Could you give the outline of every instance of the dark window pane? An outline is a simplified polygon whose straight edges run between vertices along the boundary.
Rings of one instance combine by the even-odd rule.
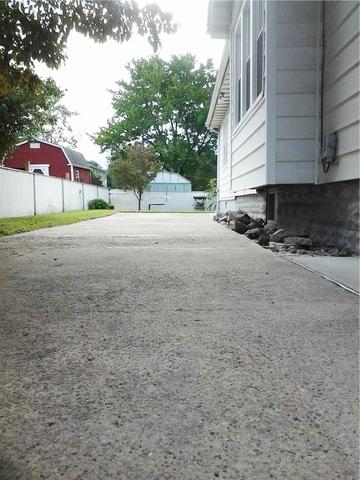
[[[257,59],[256,64],[256,96],[259,96],[262,91],[263,85],[263,33],[262,31],[258,37],[256,47]]]
[[[238,96],[237,117],[237,121],[240,121],[241,117],[241,78],[239,78],[238,81],[237,92]]]
[[[245,104],[246,112],[250,107],[250,62],[250,57],[249,57],[246,63],[246,80],[245,84],[246,88],[245,97]]]

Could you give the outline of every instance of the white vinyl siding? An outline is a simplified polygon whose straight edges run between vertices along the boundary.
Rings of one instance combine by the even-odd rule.
[[[231,84],[232,88],[231,102],[232,110],[231,150],[230,181],[230,188],[232,195],[239,196],[247,194],[255,188],[266,184],[266,176],[265,159],[266,155],[265,142],[266,133],[265,123],[266,109],[263,95],[264,83],[264,14],[265,2],[261,0],[248,1],[243,2],[234,19],[231,50],[231,61],[233,76]],[[257,53],[257,45],[262,42],[259,50],[261,57],[258,62]]]
[[[224,197],[245,195],[251,190],[268,185],[325,183],[359,178],[359,3],[355,1],[325,1],[325,30],[326,44],[324,61],[323,134],[337,132],[337,160],[327,174],[323,174],[320,160],[322,33],[322,1],[274,1],[258,2],[246,0],[234,3],[234,12],[229,34],[230,50],[230,112],[227,116],[228,134],[224,133],[225,123],[220,130],[220,138],[228,137],[226,161],[224,156],[218,167],[220,195]],[[259,12],[265,10],[263,29],[263,93],[257,96],[257,82],[256,41],[261,24]],[[252,66],[250,70],[250,106],[246,112],[246,65],[249,58]],[[250,11],[250,38],[247,31],[247,11]],[[239,79],[241,84],[239,97]]]
[[[241,128],[234,134],[232,142],[232,189],[238,195],[248,193],[248,190],[266,184],[266,178],[265,159],[266,155],[265,144],[266,133],[265,124],[265,100],[263,99],[251,116]]]
[[[231,131],[230,130],[230,116],[228,111],[221,124],[220,129],[218,140],[218,180],[219,200],[228,199],[232,194],[230,188],[231,184],[230,179],[231,166],[230,159],[231,150],[230,152],[231,145],[230,138]]]
[[[318,152],[319,143],[316,137],[319,111],[318,104],[319,83],[318,56],[317,46],[318,42],[319,10],[321,3],[314,1],[302,2],[269,2],[276,11],[276,69],[275,106],[276,110],[275,123],[275,159],[275,184],[302,183],[313,183],[315,179],[315,163]]]
[[[325,43],[324,94],[324,109],[323,124],[324,134],[337,132],[336,163],[332,165],[326,174],[320,170],[320,182],[325,183],[359,178],[359,52],[359,3],[355,1],[334,1],[325,3]]]

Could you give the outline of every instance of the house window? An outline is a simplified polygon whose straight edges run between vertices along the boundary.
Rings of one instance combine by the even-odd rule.
[[[238,61],[241,57],[241,18],[235,31],[234,52],[234,56],[236,60],[234,63],[235,79],[235,85],[234,89],[235,93],[235,113],[236,123],[240,122],[242,115],[242,98],[241,63],[242,62]]]
[[[240,122],[255,101],[262,93],[264,89],[264,12],[265,4],[264,0],[255,0],[251,1],[247,0],[243,5],[235,28],[233,41],[234,61],[233,65],[234,75],[233,94],[234,108],[234,118],[236,124]]]
[[[239,122],[241,118],[242,103],[241,102],[241,76],[238,80],[237,91],[238,98],[237,107],[237,121]]]
[[[255,57],[254,66],[254,76],[256,84],[255,86],[256,98],[263,92],[264,78],[264,0],[255,0],[253,3],[253,24],[255,45],[254,46],[254,53]]]
[[[251,64],[250,31],[250,6],[249,2],[246,2],[243,13],[243,58],[242,58],[244,77],[244,91],[243,95],[245,104],[245,113],[249,110],[250,106],[251,96]]]
[[[79,170],[75,170],[75,181],[80,182],[80,175]]]

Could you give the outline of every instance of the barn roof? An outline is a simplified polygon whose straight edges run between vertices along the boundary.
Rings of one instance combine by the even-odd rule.
[[[71,165],[77,167],[85,169],[91,170],[91,166],[86,160],[83,154],[72,149],[68,147],[64,147],[44,140],[39,138],[32,138],[31,140],[27,140],[22,142],[17,145],[19,146],[31,142],[44,143],[53,146],[62,150],[66,158]]]
[[[70,163],[74,166],[82,168],[91,169],[90,164],[86,161],[85,157],[81,153],[71,149],[67,147],[59,147],[62,148]]]

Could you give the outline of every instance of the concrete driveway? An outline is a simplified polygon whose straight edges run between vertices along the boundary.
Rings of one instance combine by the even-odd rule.
[[[212,221],[208,214],[117,214],[111,217],[0,239],[0,312],[1,324],[0,353],[0,479],[172,480],[221,479],[244,480],[350,480],[357,478],[358,298],[324,279],[264,249]]]

